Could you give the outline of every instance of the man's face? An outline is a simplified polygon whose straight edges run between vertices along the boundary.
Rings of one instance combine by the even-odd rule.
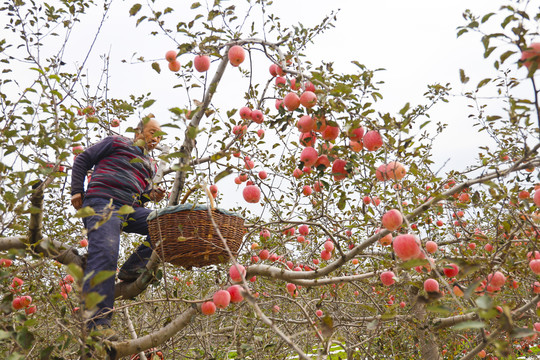
[[[145,143],[148,150],[150,151],[156,148],[156,147],[162,139],[162,135],[158,135],[161,131],[159,123],[154,119],[150,119],[145,125],[142,133],[137,134],[136,140],[143,140]]]

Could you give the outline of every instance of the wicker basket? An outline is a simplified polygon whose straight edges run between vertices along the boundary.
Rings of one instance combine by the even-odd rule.
[[[187,269],[221,263],[229,261],[229,257],[221,239],[217,234],[213,225],[206,206],[198,205],[182,204],[177,206],[165,208],[151,213],[147,220],[151,239],[153,244],[159,244],[156,250],[162,261],[181,266]],[[237,215],[221,209],[212,209],[212,216],[233,255],[236,256],[244,234],[244,219]]]

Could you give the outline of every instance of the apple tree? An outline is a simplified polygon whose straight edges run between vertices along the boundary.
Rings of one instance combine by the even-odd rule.
[[[457,36],[477,36],[487,64],[493,64],[494,75],[471,86],[467,68],[459,73],[470,106],[472,126],[463,132],[487,133],[491,140],[465,160],[467,168],[442,171],[433,156],[434,147],[447,125],[430,115],[436,105],[453,101],[451,84],[428,84],[422,104],[405,103],[398,113],[387,112],[379,105],[383,96],[377,71],[352,58],[352,71],[336,70],[331,59],[314,64],[305,53],[317,42],[317,36],[340,24],[333,13],[313,27],[285,25],[273,11],[272,1],[258,0],[236,5],[220,1],[186,4],[135,3],[124,9],[131,31],[141,35],[140,53],[123,62],[109,53],[97,57],[95,50],[113,7],[112,2],[60,1],[45,3],[15,0],[3,3],[0,14],[6,21],[1,45],[0,136],[0,293],[0,351],[7,358],[87,358],[86,347],[91,345],[96,357],[120,358],[157,348],[167,358],[336,358],[471,359],[477,357],[505,358],[539,351],[535,344],[540,326],[537,310],[540,300],[540,235],[539,144],[540,113],[536,83],[540,49],[537,41],[539,15],[528,1],[515,1],[493,13],[478,15],[466,10]],[[151,205],[154,210],[183,203],[219,205],[245,219],[245,232],[239,252],[224,263],[183,269],[161,261],[156,251],[143,274],[133,283],[117,282],[113,326],[123,340],[98,343],[86,332],[85,321],[99,299],[96,293],[81,295],[86,238],[80,218],[89,215],[89,209],[73,210],[70,204],[70,171],[74,155],[103,137],[133,131],[128,123],[157,113],[166,135],[159,153],[153,154],[160,168],[154,182],[168,188],[168,199]],[[111,85],[117,63],[128,63],[139,68],[141,78],[169,75],[171,100],[166,112],[152,94],[163,84],[153,80],[139,93],[117,96]],[[69,52],[73,35],[84,31],[89,19],[99,19],[97,30],[84,51]],[[143,240],[123,234],[121,250],[128,254]],[[159,55],[144,53],[153,42],[167,44]]]

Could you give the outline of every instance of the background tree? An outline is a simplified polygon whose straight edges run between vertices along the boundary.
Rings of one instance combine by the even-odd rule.
[[[171,57],[147,60],[143,55],[130,60],[145,64],[148,72],[172,71],[190,103],[170,108],[170,119],[163,124],[169,146],[159,158],[161,175],[153,181],[164,182],[171,190],[168,206],[187,198],[190,203],[208,204],[207,185],[217,185],[217,204],[243,216],[247,229],[237,258],[226,264],[186,270],[153,259],[144,274],[133,284],[118,284],[115,327],[128,341],[109,344],[117,358],[157,346],[170,358],[306,358],[315,352],[322,358],[470,358],[482,356],[510,357],[536,350],[538,291],[539,192],[537,186],[540,113],[536,86],[538,17],[530,2],[516,1],[494,13],[478,16],[466,10],[458,35],[479,34],[487,60],[493,61],[496,77],[484,79],[463,95],[470,99],[474,131],[487,132],[493,141],[468,160],[468,169],[441,174],[432,157],[433,147],[446,125],[430,118],[429,112],[437,103],[449,101],[450,85],[429,84],[423,104],[405,104],[396,115],[380,109],[379,73],[354,60],[355,72],[336,72],[331,61],[313,65],[303,52],[337,21],[333,13],[313,27],[283,25],[267,1],[251,1],[239,7],[216,1],[212,4],[190,3],[191,9],[155,4],[134,4],[128,12],[138,26],[148,26],[152,37],[177,43]],[[82,24],[88,12],[101,8],[103,25],[111,5],[77,1],[42,4],[8,0],[1,9],[6,21],[6,38],[2,41],[1,118],[0,207],[1,293],[0,346],[6,358],[74,358],[90,340],[84,329],[85,308],[81,310],[80,285],[84,235],[80,219],[89,213],[84,209],[75,214],[69,205],[69,171],[73,154],[104,136],[118,133],[128,119],[147,116],[155,101],[149,93],[116,99],[109,96],[110,57],[102,55],[103,75],[99,80],[86,78],[86,62],[93,57],[92,43],[75,68],[65,59],[70,37]],[[201,305],[232,285],[231,264],[243,265],[247,273],[240,283],[243,300],[209,315],[200,314]],[[127,254],[142,240],[125,236],[121,245]],[[234,87],[222,81],[226,73],[235,77]],[[246,199],[233,207],[228,196]],[[460,74],[464,85],[470,80],[465,69]],[[97,302],[96,294],[90,294],[85,303]],[[522,83],[533,84],[524,96]]]

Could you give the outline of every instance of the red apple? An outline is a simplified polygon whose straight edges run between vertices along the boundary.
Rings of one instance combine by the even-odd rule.
[[[399,258],[404,261],[414,259],[420,257],[421,251],[418,238],[414,235],[410,234],[402,234],[394,238],[393,243],[393,247],[394,251]]]
[[[262,180],[266,179],[267,177],[267,173],[265,171],[261,171],[258,173],[258,177]]]
[[[332,254],[330,254],[332,253],[326,250],[323,250],[321,253],[321,257],[322,259],[327,261],[330,260]]]
[[[300,234],[304,236],[308,235],[310,231],[309,226],[305,224],[298,226],[299,235]]]
[[[451,278],[456,276],[459,272],[459,267],[455,264],[452,263],[447,265],[443,268],[443,271],[446,276]]]
[[[491,274],[488,275],[488,278],[487,283],[493,287],[495,288],[499,288],[503,286],[505,284],[506,278],[500,271],[496,271],[495,273]]]
[[[345,168],[347,164],[348,163],[344,160],[340,159],[336,159],[333,164],[332,167],[332,174],[334,175],[334,179],[335,181],[339,181],[344,179],[348,176],[348,172]]]
[[[170,50],[166,52],[165,57],[165,58],[169,63],[175,61],[177,57],[177,52],[174,50]]]
[[[246,202],[251,203],[258,203],[260,200],[261,196],[261,192],[259,188],[255,185],[249,185],[244,188],[243,192],[243,196]]]
[[[312,147],[305,147],[301,153],[300,158],[300,162],[301,160],[304,164],[304,165],[309,167],[313,166],[316,162],[318,158],[318,154],[316,150]]]
[[[1,258],[0,261],[0,267],[8,267],[12,265],[12,261],[11,259]]]
[[[84,239],[80,240],[80,246],[83,247],[87,247],[88,245],[88,241],[87,239]]]
[[[229,49],[228,53],[228,57],[229,61],[233,67],[237,67],[238,66],[244,61],[245,57],[245,51],[242,47],[238,45],[234,45]]]
[[[209,56],[205,55],[196,55],[193,61],[193,64],[195,68],[198,72],[205,72],[209,70],[210,64],[210,60]]]
[[[208,302],[204,302],[201,306],[201,312],[205,315],[211,315],[215,313],[216,309],[216,305],[211,301],[206,301]]]
[[[324,245],[323,245],[326,251],[331,252],[334,250],[334,245],[332,241],[330,240],[326,240],[328,241],[325,241]]]
[[[168,66],[171,71],[173,72],[177,72],[179,71],[181,67],[180,63],[177,60],[173,60],[175,61],[169,62]]]
[[[380,279],[384,286],[389,286],[395,283],[394,277],[395,279],[395,274],[391,271],[386,271],[381,273],[380,278]]]
[[[25,310],[26,315],[30,315],[35,313],[37,310],[37,308],[34,304],[33,306],[27,307]]]
[[[330,141],[334,141],[339,135],[340,130],[339,127],[335,126],[331,126],[327,125],[323,132],[322,130],[322,132],[321,135],[324,140]]]
[[[12,301],[12,307],[16,310],[18,310],[24,308],[23,304],[21,302],[21,297],[15,297]]]
[[[304,146],[309,146],[313,147],[315,145],[317,138],[315,132],[312,131],[312,132],[305,133],[301,133],[299,140],[300,143]]]
[[[118,127],[120,124],[120,120],[118,119],[112,119],[111,122],[111,127]]]
[[[308,115],[303,115],[299,120],[297,124],[297,126],[298,130],[302,133],[308,133],[312,131],[314,127],[315,123],[312,117]]]
[[[261,260],[267,260],[269,258],[269,254],[270,255],[268,250],[266,249],[262,249],[264,250],[260,251],[259,256]]]
[[[245,276],[246,272],[246,270],[243,265],[237,264],[231,266],[229,272],[230,277],[232,281],[238,283],[238,282],[242,282],[242,280]]]
[[[401,180],[405,176],[407,172],[403,164],[400,163],[396,161],[392,161],[386,165],[386,176],[388,179],[397,180]]]
[[[317,101],[317,97],[316,97],[315,93],[314,93],[310,91],[305,91],[300,97],[300,101],[301,105],[307,108],[311,108],[316,105]]]
[[[287,84],[287,80],[283,77],[282,76],[278,76],[275,81],[275,85],[279,87],[280,86],[286,85]]]
[[[538,65],[540,62],[540,43],[531,43],[522,53],[522,55],[520,59],[523,63],[529,70],[534,63],[538,69]]]
[[[383,144],[383,141],[381,136],[378,131],[372,130],[373,131],[368,131],[364,136],[362,141],[365,148],[369,151],[375,151],[380,148]]]
[[[394,231],[398,229],[402,224],[403,223],[403,219],[402,215],[400,211],[396,209],[392,209],[384,214],[382,218],[382,223],[383,227],[390,231]]]
[[[255,123],[260,124],[264,121],[264,115],[262,111],[257,109],[256,109],[251,112],[251,118]]]
[[[537,208],[540,208],[540,189],[537,190],[536,189],[534,195],[533,200]]]
[[[323,170],[329,167],[330,167],[330,162],[327,156],[325,155],[320,155],[317,159],[316,163],[315,164],[315,168],[318,168],[319,170],[319,166],[323,167],[321,169]]]
[[[225,290],[218,290],[213,296],[213,302],[217,308],[223,309],[227,307],[230,304],[231,296],[229,292]]]
[[[283,102],[284,106],[290,111],[294,111],[295,110],[299,107],[300,103],[300,99],[296,93],[292,92],[290,92],[284,97]]]
[[[245,120],[251,119],[252,114],[252,110],[249,107],[245,106],[241,108],[240,107],[239,113],[240,117]]]
[[[364,128],[360,126],[361,127],[350,129],[348,133],[349,139],[357,142],[361,141],[364,135]]]
[[[439,292],[439,283],[434,279],[426,279],[424,283],[424,288],[426,292]]]
[[[319,309],[317,310],[316,311],[316,316],[318,317],[322,317],[323,315],[323,311]]]
[[[426,251],[431,254],[435,253],[438,249],[438,246],[436,242],[432,241],[427,241],[425,245]]]
[[[244,289],[239,285],[232,285],[226,290],[229,292],[230,296],[230,301],[233,303],[237,303],[243,301],[242,290]]]

